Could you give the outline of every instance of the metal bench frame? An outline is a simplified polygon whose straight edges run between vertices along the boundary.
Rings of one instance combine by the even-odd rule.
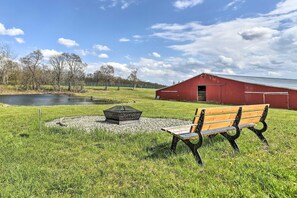
[[[213,134],[209,135],[209,139],[216,135],[220,134],[229,141],[230,145],[231,145],[235,152],[240,152],[239,148],[235,141],[240,135],[241,131],[243,128],[247,128],[256,134],[259,139],[264,143],[268,145],[268,143],[266,139],[263,135],[262,133],[266,131],[268,127],[267,128],[267,124],[265,121],[266,118],[268,113],[268,105],[266,105],[262,115],[259,122],[263,123],[263,127],[260,129],[256,129],[253,124],[249,124],[239,125],[241,119],[242,111],[242,107],[240,106],[237,113],[233,123],[232,127],[214,129],[216,130],[216,134]],[[193,132],[198,138],[198,142],[196,143],[192,143],[190,139],[183,139],[180,135],[172,134],[173,135],[171,147],[171,151],[176,154],[176,148],[177,144],[180,140],[182,141],[189,147],[193,154],[196,162],[201,165],[203,165],[203,162],[199,153],[198,150],[202,145],[203,141],[202,127],[203,127],[205,115],[205,109],[202,109],[199,118],[197,125],[193,124],[192,126],[196,126],[196,130]],[[231,130],[235,130],[235,134],[233,135],[232,135],[227,132]],[[196,112],[197,114],[197,109]]]

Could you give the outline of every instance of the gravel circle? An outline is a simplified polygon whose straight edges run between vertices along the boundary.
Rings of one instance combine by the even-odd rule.
[[[46,124],[47,127],[75,128],[84,129],[82,130],[91,131],[96,129],[100,129],[116,133],[121,133],[125,132],[129,133],[142,132],[156,132],[161,131],[161,128],[165,127],[185,125],[191,124],[191,121],[185,120],[174,119],[154,118],[148,118],[142,117],[138,123],[132,123],[120,125],[105,122],[105,116],[77,116],[75,117],[65,117],[48,122]]]

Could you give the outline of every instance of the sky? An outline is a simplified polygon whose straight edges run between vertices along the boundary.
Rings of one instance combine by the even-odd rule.
[[[45,58],[45,64],[51,55],[56,55],[64,52],[75,53],[81,56],[82,60],[89,65],[85,73],[91,73],[97,70],[104,64],[111,64],[115,69],[115,75],[126,78],[133,69],[138,69],[138,77],[142,80],[168,85],[196,76],[203,72],[284,78],[297,78],[297,0],[0,0],[0,42],[8,44],[14,53],[16,58],[22,57],[37,49],[41,50]]]

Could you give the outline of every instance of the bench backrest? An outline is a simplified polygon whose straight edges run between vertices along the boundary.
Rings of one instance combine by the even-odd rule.
[[[215,108],[197,109],[196,110],[195,116],[193,120],[193,124],[198,124],[204,114],[203,124],[202,129],[202,131],[220,128],[229,127],[233,125],[239,109],[238,105],[234,107],[219,107]],[[197,126],[192,126],[191,128],[191,132],[195,132]]]
[[[268,112],[269,104],[262,104],[260,105],[252,105],[242,106],[242,114],[241,119],[239,123],[239,125],[247,124],[251,123],[255,123],[263,121],[265,121],[266,117]]]
[[[190,132],[195,132],[197,128],[197,124],[202,121],[203,123],[201,131],[223,128],[234,126],[237,119],[239,121],[239,125],[243,124],[254,123],[259,122],[264,119],[265,120],[267,113],[263,118],[263,112],[270,106],[266,104],[260,105],[250,105],[242,106],[224,107],[220,107],[200,109],[196,109],[195,115],[193,121],[194,126],[191,127]]]

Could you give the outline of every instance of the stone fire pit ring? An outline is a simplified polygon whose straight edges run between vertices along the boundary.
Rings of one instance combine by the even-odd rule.
[[[126,133],[149,132],[162,132],[160,128],[172,126],[187,125],[193,123],[189,120],[170,119],[164,118],[151,118],[141,117],[139,121],[132,123],[123,125],[119,125],[111,123],[105,121],[105,116],[76,116],[74,117],[66,117],[55,119],[44,124],[48,127],[67,128],[76,128],[84,131],[89,132],[96,130],[102,130],[114,133]]]

